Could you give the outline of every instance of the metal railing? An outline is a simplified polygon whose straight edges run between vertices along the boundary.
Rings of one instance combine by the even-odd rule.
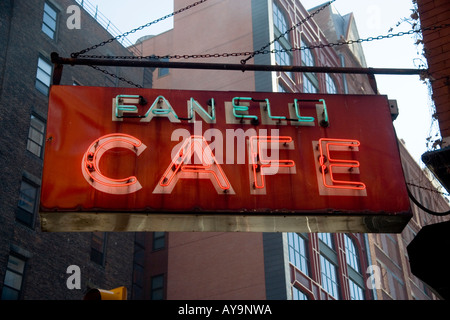
[[[114,37],[117,37],[123,34],[111,21],[98,10],[98,6],[94,6],[90,1],[86,0],[74,0],[88,13],[108,32]],[[133,46],[133,43],[125,36],[116,40],[120,43],[125,47]]]

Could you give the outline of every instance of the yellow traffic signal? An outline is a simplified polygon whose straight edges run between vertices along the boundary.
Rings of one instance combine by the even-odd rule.
[[[127,300],[127,291],[126,287],[119,287],[111,290],[97,289],[98,288],[91,289],[86,293],[83,300]]]

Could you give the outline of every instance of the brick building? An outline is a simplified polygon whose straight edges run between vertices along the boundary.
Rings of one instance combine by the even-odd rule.
[[[422,157],[423,161],[447,190],[450,190],[450,181],[448,171],[450,144],[450,63],[449,55],[450,53],[450,2],[443,0],[418,0],[417,3],[420,25],[424,28],[431,28],[423,32],[424,55],[427,61],[432,92],[432,97],[435,108],[435,112],[434,116],[439,124],[439,131],[441,139],[441,144],[439,148],[435,148],[426,153]],[[433,27],[439,27],[434,30]]]
[[[40,299],[44,300],[81,299],[87,287],[111,288],[124,285],[131,287],[132,278],[134,233],[41,233],[38,212],[40,178],[42,169],[48,97],[51,84],[53,66],[50,61],[50,53],[57,52],[64,56],[112,37],[86,10],[80,9],[80,29],[69,29],[66,22],[74,13],[66,13],[69,5],[79,5],[73,0],[40,0],[36,1],[6,0],[0,2],[0,128],[1,132],[0,155],[2,166],[0,177],[2,182],[0,196],[0,299]],[[65,67],[61,84],[67,85],[118,86],[118,80],[88,67]],[[80,267],[81,288],[69,290],[66,282],[74,271],[67,268],[73,265]],[[119,43],[113,43],[96,52],[113,55],[130,55],[129,51]],[[142,72],[136,69],[132,74],[124,75],[123,71],[108,67],[108,71],[142,83]]]
[[[293,299],[297,300],[360,299],[436,299],[435,295],[419,280],[410,274],[405,247],[422,225],[433,222],[414,207],[415,218],[402,234],[388,235],[383,234],[275,233],[147,233],[143,248],[145,265],[142,277],[143,288],[134,297],[141,299]],[[320,7],[305,10],[300,1],[289,0],[265,1],[242,1],[211,1],[174,18],[174,28],[160,35],[142,37],[131,50],[138,49],[145,55],[156,55],[165,60],[171,55],[246,52],[259,49],[271,42],[269,49],[287,49],[277,53],[257,55],[248,63],[290,65],[366,67],[363,50],[359,44],[329,48],[289,52],[289,48],[331,42],[341,39],[355,39],[359,37],[353,14],[342,16],[332,7],[328,7],[284,37],[279,36]],[[157,69],[154,74],[154,88],[256,91],[356,94],[378,94],[374,79],[361,75],[310,73],[299,74],[278,72],[220,72],[204,70]],[[408,182],[419,180],[421,184],[434,188],[429,179],[411,158],[404,147],[400,145],[405,167],[408,172]],[[446,208],[449,204],[439,195],[428,200],[436,208]],[[243,56],[217,57],[214,62],[239,63]],[[380,273],[376,284],[368,286],[369,276],[377,266]],[[174,2],[176,10],[188,5],[190,1],[178,0]],[[425,197],[424,188],[413,191]],[[212,62],[196,58],[195,62]],[[191,36],[186,37],[186,29]]]

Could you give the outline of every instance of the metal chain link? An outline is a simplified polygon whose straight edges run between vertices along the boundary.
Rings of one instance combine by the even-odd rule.
[[[122,77],[118,76],[117,75],[99,67],[94,65],[88,65],[94,69],[99,71],[114,78],[127,83],[138,88],[144,88],[140,85],[136,84],[130,80],[128,80]]]
[[[167,15],[155,20],[132,30],[124,33],[121,35],[112,38],[102,42],[96,45],[94,45],[81,51],[72,53],[71,56],[72,58],[76,58],[81,55],[86,53],[97,48],[105,45],[119,39],[127,36],[148,27],[159,22],[183,12],[189,9],[205,2],[209,0],[201,0],[182,8]]]
[[[381,35],[373,37],[362,38],[355,40],[340,41],[333,43],[322,44],[294,47],[287,49],[262,49],[251,52],[250,51],[229,53],[200,54],[182,55],[167,55],[161,56],[157,55],[145,56],[117,56],[87,55],[83,55],[84,58],[111,59],[153,59],[157,60],[166,59],[188,59],[209,58],[232,57],[276,53],[299,51],[309,49],[318,49],[329,47],[340,46],[386,39],[419,33],[424,31],[435,30],[445,28],[450,26],[450,24],[442,24],[444,25],[433,26],[415,30],[413,29],[406,32],[390,33],[386,35]]]

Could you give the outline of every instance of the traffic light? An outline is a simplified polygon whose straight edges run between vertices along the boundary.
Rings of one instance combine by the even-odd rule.
[[[126,287],[119,287],[111,290],[107,290],[95,288],[89,290],[85,295],[83,300],[127,300],[127,291]]]

